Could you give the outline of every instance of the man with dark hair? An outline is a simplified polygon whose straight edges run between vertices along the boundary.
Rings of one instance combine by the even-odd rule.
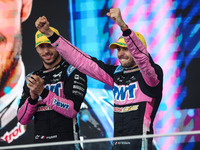
[[[82,74],[75,68],[63,59],[62,58],[53,46],[51,46],[51,41],[38,30],[35,35],[35,46],[38,53],[41,58],[43,63],[43,67],[39,70],[33,72],[28,75],[25,82],[22,96],[17,114],[18,120],[21,124],[28,124],[30,120],[34,117],[34,142],[39,143],[44,142],[67,141],[75,140],[79,139],[78,135],[79,129],[76,116],[79,111],[82,102],[86,93],[87,87],[87,80],[86,75]],[[79,149],[82,149],[78,143],[77,145],[72,145],[69,149],[75,149],[75,146]],[[59,33],[54,27],[50,27],[52,31],[59,35]]]
[[[107,84],[113,88],[114,98],[114,136],[142,135],[151,134],[153,133],[153,122],[162,97],[163,75],[161,67],[154,63],[150,55],[147,50],[147,46],[144,37],[140,33],[130,30],[123,20],[121,14],[120,9],[116,8],[112,8],[107,14],[122,30],[122,35],[117,42],[111,44],[108,48],[118,50],[117,56],[121,64],[118,66],[109,65],[102,62],[93,57],[90,56],[81,51],[61,36],[58,35],[49,28],[49,23],[45,16],[39,18],[35,23],[37,29],[46,35],[63,58],[73,65],[80,71],[94,78]],[[152,139],[145,140],[147,139],[138,140],[113,141],[113,150],[139,150],[148,145],[148,150],[152,150]]]

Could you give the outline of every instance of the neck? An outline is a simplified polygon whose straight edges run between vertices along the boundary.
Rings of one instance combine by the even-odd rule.
[[[129,67],[125,67],[125,69],[131,69],[137,67],[137,64],[132,65],[134,66]]]

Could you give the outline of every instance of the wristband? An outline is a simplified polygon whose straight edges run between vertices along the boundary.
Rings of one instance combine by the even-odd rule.
[[[122,29],[121,27],[121,31],[127,31],[125,30],[129,29],[128,25],[125,26],[128,28]]]

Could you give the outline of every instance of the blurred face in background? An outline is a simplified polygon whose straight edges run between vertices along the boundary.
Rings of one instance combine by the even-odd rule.
[[[21,26],[22,22],[26,20],[30,14],[32,6],[32,0],[0,0],[0,129],[4,127],[16,116],[16,112],[18,107],[18,100],[21,95],[21,91],[23,87],[23,81],[19,82],[23,75],[25,78],[24,71],[24,67],[21,58],[22,37],[21,32]],[[22,86],[21,83],[22,82]]]
[[[18,64],[19,60],[21,56],[22,39],[21,34],[21,23],[27,19],[30,14],[32,5],[32,0],[0,0],[0,96],[4,95],[3,91],[7,82],[11,82],[10,81],[16,72],[16,68]]]

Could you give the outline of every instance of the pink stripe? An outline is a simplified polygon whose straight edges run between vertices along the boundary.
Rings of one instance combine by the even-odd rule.
[[[167,104],[168,108],[171,108],[174,107],[173,105],[174,105],[174,103],[176,102],[177,98],[179,95],[181,90],[181,86],[177,87],[177,89],[174,91],[174,93],[168,98],[169,99],[169,101],[166,101],[166,104]],[[170,100],[172,100],[170,101]],[[166,113],[167,113],[167,112]]]
[[[165,82],[165,85],[163,89],[163,95],[166,95],[170,89],[170,88],[175,86],[177,83],[175,83],[177,79],[178,73],[177,74],[175,70],[175,73],[171,75],[169,79]],[[172,102],[170,100],[172,99],[170,99],[166,102]],[[179,72],[179,69],[177,69],[177,72]],[[180,86],[179,88],[181,88]]]
[[[168,57],[168,61],[162,66],[164,74],[168,74],[166,73],[173,67],[171,66],[176,66],[176,63],[177,53],[173,53],[169,59]],[[181,71],[180,70],[176,70],[177,73]]]
[[[141,15],[142,17],[145,13],[145,9],[144,5],[142,5],[133,16],[130,20],[129,22],[131,23],[132,21],[133,25],[132,23],[133,28],[137,22],[141,19]]]
[[[112,37],[114,32],[116,32],[116,31],[119,27],[116,23],[114,24],[110,27],[110,36]],[[114,40],[114,39],[113,38],[113,40]]]
[[[121,65],[118,59],[117,58],[114,65]]]
[[[144,124],[147,128],[148,126],[148,130],[149,129],[151,121],[150,115],[151,115],[155,101],[155,99],[153,99],[151,103],[147,103],[146,108],[145,114],[144,117]]]
[[[169,90],[170,90],[171,86],[173,86],[178,77],[180,73],[180,69],[178,68],[177,68],[174,73],[175,74],[172,74],[166,82],[164,87],[163,90],[163,95],[166,95]],[[176,57],[176,53],[175,53],[171,56],[172,57],[167,60],[169,60],[174,59],[171,61],[167,61],[163,67],[163,69],[164,75],[168,73],[167,72],[172,68],[170,67],[175,65],[175,63],[174,58]],[[180,86],[178,91],[180,92],[181,87]],[[169,100],[169,101],[166,102],[171,102],[170,100],[171,100],[170,98]]]
[[[166,95],[169,90],[170,90],[171,86],[173,86],[178,77],[180,73],[180,69],[178,67],[175,71],[169,78],[165,83],[165,85],[163,89],[163,95]],[[163,67],[164,76],[166,73],[167,75],[168,70],[169,71],[171,67],[172,66],[176,65],[173,63],[175,63],[174,59],[176,58],[176,53],[174,53],[174,55],[173,53],[169,59],[168,58],[169,62],[168,60]],[[169,102],[168,100],[167,102]],[[171,60],[173,61],[170,61]]]
[[[172,108],[177,99],[177,98],[179,95],[181,90],[181,86],[178,86],[176,90],[174,92],[168,99],[166,102],[166,103],[168,107],[168,108]]]
[[[164,43],[162,47],[159,51],[154,58],[155,63],[156,62],[160,62],[161,61],[163,57],[168,56],[169,58],[170,53],[172,53],[170,50],[171,46],[173,45],[173,41],[175,40],[173,36],[169,37],[171,38],[167,38],[169,39]],[[176,52],[176,49],[173,53],[175,53],[176,54],[174,54],[171,55],[175,55],[177,54],[174,52]],[[160,40],[162,37],[159,37]],[[177,58],[173,57],[174,58],[176,58],[174,60]]]
[[[159,132],[161,134],[167,133],[168,129],[169,131],[170,129],[173,125],[175,121],[175,119],[173,115],[172,114],[171,118],[168,119],[168,121],[166,121],[164,126],[163,126]]]
[[[117,24],[113,24],[110,28],[110,35],[112,38],[113,32],[115,32],[118,27],[118,25]],[[119,8],[122,4],[121,5],[122,1],[120,0],[116,0],[113,5],[113,6],[110,7],[113,8]]]
[[[115,49],[110,49],[110,51],[111,57],[115,51]]]
[[[154,58],[155,63],[156,62],[160,62],[163,58],[163,57],[168,56],[170,52],[169,51],[169,50],[172,45],[173,44],[169,42],[174,39],[172,38],[174,37],[172,37],[168,38],[168,39],[162,47],[164,48],[161,48],[157,54]]]
[[[158,1],[160,0],[152,0],[150,4],[147,6],[149,6],[146,10],[147,13],[146,13],[145,17],[148,18],[150,13],[147,12],[154,12],[155,11],[154,7],[158,5],[158,3],[162,0]]]
[[[136,32],[142,33],[141,34],[144,36],[145,40],[146,38],[144,34],[146,32],[145,28],[146,28],[145,24],[142,24],[138,30]],[[148,50],[148,45],[147,48]]]
[[[156,124],[161,121],[162,123],[163,118],[167,118],[164,116],[168,115],[169,118],[169,115],[167,113],[169,112],[165,111],[159,111],[159,112],[156,116],[154,123],[155,124]],[[165,129],[166,124],[162,124],[162,128]],[[162,133],[164,132],[162,131],[163,132],[160,131],[158,132],[157,133],[157,134]],[[166,120],[167,123],[169,119],[170,121],[170,117],[168,120]],[[168,131],[166,130],[164,133],[165,133]]]
[[[154,122],[155,126],[159,121],[163,120],[163,116],[165,115],[165,111],[159,111],[156,115]],[[159,133],[156,129],[155,132],[156,134],[160,134]]]
[[[134,5],[136,5],[137,4],[139,0],[130,0],[126,7],[125,7],[121,13],[123,16],[122,16],[124,20],[126,20],[126,16],[128,16],[131,11],[132,8],[133,10]]]
[[[140,19],[142,15],[140,14],[144,14],[145,10],[144,5],[142,5],[133,16],[127,24],[129,27],[129,28],[133,28],[135,25]],[[119,28],[117,24],[115,22],[115,25],[114,23],[112,27],[111,25],[110,32],[111,37],[113,35],[113,31],[114,32]],[[123,9],[125,10],[121,13],[123,16],[123,18],[125,18],[124,16],[128,16],[127,15],[132,7],[125,7],[129,9],[127,10],[128,9]],[[132,3],[134,4],[138,2],[138,0],[136,2],[132,1],[129,2],[129,3],[133,4]]]
[[[165,85],[163,89],[163,96],[164,94],[165,96],[170,89],[172,85],[173,87],[173,83],[174,83],[176,79],[176,75],[174,74],[172,74],[169,79],[165,82]],[[168,100],[167,102],[169,102]]]
[[[124,5],[120,3],[124,2],[120,0],[116,0],[111,8],[120,8],[121,5]]]
[[[166,34],[167,32],[171,27],[174,21],[174,19],[172,20],[173,19],[168,19],[168,20],[164,25],[163,27],[162,25],[162,27],[157,34],[154,35],[155,37],[148,46],[148,49],[150,53],[151,51],[152,50],[153,50],[155,46],[159,44],[161,39],[163,39],[163,38]],[[160,50],[162,53],[164,52],[168,52],[165,50],[166,51]],[[167,49],[163,46],[162,45],[163,49]],[[171,39],[169,40],[173,42],[173,40]],[[149,33],[150,33],[148,30],[146,31]],[[166,41],[167,44],[169,41]]]
[[[159,21],[160,23],[161,19],[162,21],[163,19],[169,10],[170,10],[172,3],[168,2],[167,2],[163,5],[162,6],[162,7],[159,12],[155,13],[157,14],[154,18],[152,22],[153,23],[149,25],[147,29],[148,32],[149,30],[148,34],[150,34],[152,30],[152,29],[156,28],[156,27]]]
[[[175,101],[176,101],[181,89],[181,87],[179,86],[174,93],[175,94],[172,94],[169,98],[168,97],[169,101],[165,101],[166,104],[168,108],[168,110],[173,107]],[[162,121],[164,117],[165,119],[166,117],[164,116],[168,116],[167,111],[159,111],[159,112],[156,117],[154,123],[155,124],[157,124],[157,122]],[[165,126],[167,126],[167,124],[163,124],[165,125],[161,128],[166,129]],[[166,130],[165,132],[161,131],[158,132],[160,133],[165,133],[168,131]],[[173,114],[171,117],[175,118],[174,117]],[[171,118],[167,119],[170,120],[170,119]],[[167,120],[166,122],[168,122]]]
[[[167,139],[162,146],[162,148],[160,149],[165,150],[169,150],[173,149],[174,150],[179,150],[177,148],[179,144],[180,143],[173,142],[179,137],[175,136],[172,136],[168,138]],[[178,132],[178,130],[177,130],[173,132]],[[171,124],[170,128],[172,126]]]

